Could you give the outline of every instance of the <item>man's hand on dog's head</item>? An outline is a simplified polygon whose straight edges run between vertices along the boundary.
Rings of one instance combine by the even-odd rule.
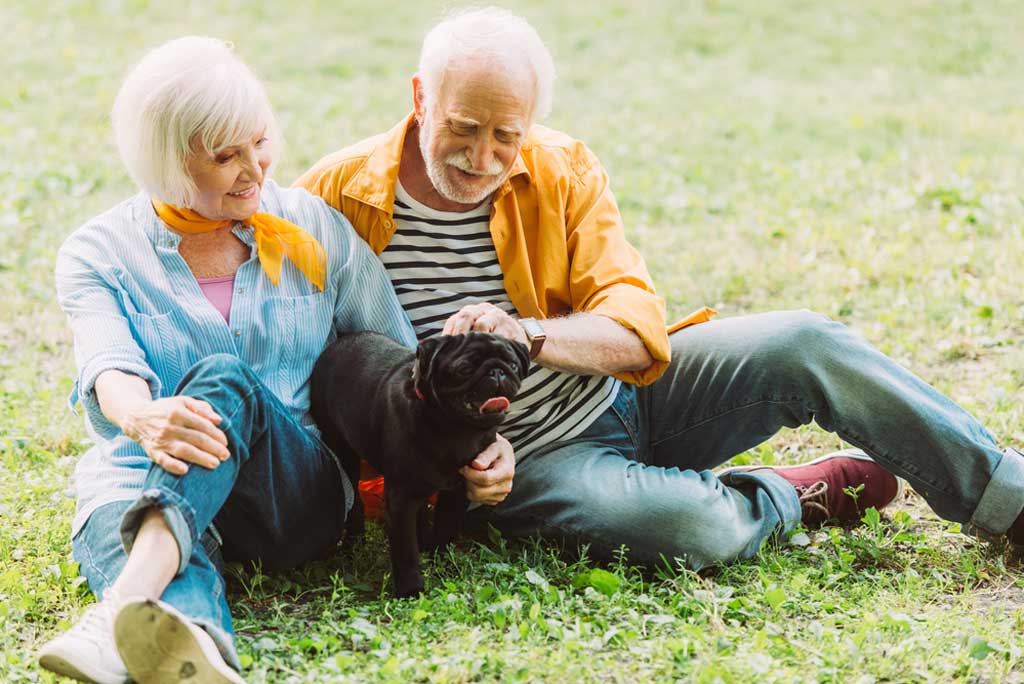
[[[466,481],[467,498],[472,502],[493,506],[503,501],[511,491],[515,468],[515,460],[512,445],[500,434],[496,436],[496,441],[475,458],[470,465],[462,468],[460,472]]]
[[[442,331],[442,335],[458,335],[472,331],[498,334],[508,339],[517,341],[530,346],[525,331],[517,320],[495,305],[486,303],[467,305],[447,319]]]

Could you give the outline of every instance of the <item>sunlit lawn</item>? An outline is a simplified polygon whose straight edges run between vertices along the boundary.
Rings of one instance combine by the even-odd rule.
[[[1016,1],[675,1],[658,2],[514,3],[551,44],[560,73],[551,125],[586,141],[608,166],[631,239],[641,248],[673,315],[710,304],[727,316],[781,308],[809,307],[843,321],[973,411],[1006,443],[1024,446],[1024,252],[1021,155],[1024,148],[1024,8]],[[702,577],[679,571],[644,572],[620,563],[593,574],[594,565],[547,544],[518,544],[495,537],[469,540],[428,566],[428,594],[419,601],[391,601],[384,544],[378,530],[358,552],[282,576],[236,568],[231,595],[247,677],[253,682],[697,681],[745,682],[1024,681],[1024,570],[935,517],[913,496],[896,513],[854,533],[831,530],[763,551],[757,559]],[[389,127],[407,111],[419,40],[441,6],[424,2],[245,3],[13,2],[0,6],[4,42],[0,100],[0,554],[0,681],[54,681],[34,666],[31,654],[91,602],[70,559],[71,469],[84,448],[82,420],[66,410],[74,370],[68,332],[53,296],[53,259],[63,235],[134,191],[113,149],[107,116],[120,79],[145,49],[177,35],[199,33],[228,38],[265,79],[290,144],[275,176],[286,184],[326,152]],[[786,433],[742,460],[796,462],[839,443],[814,428]]]

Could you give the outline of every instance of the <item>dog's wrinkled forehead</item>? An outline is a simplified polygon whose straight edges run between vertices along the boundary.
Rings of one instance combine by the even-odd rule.
[[[526,347],[521,344],[491,333],[472,332],[461,335],[436,336],[421,342],[417,353],[422,375],[434,375],[453,371],[456,366],[470,364],[481,370],[493,363],[500,363],[522,377],[528,369],[528,359],[518,347]]]

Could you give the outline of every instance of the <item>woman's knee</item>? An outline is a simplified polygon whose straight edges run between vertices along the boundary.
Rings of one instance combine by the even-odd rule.
[[[199,396],[207,392],[227,393],[237,397],[244,397],[251,393],[252,387],[260,381],[249,366],[238,357],[230,354],[219,353],[206,356],[190,367],[182,379],[175,393],[180,395]]]
[[[202,378],[249,378],[252,374],[250,367],[239,357],[225,353],[216,353],[202,358],[187,370],[185,378],[195,377]]]

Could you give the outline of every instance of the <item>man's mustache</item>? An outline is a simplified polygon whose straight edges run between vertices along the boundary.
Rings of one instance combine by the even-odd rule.
[[[447,164],[453,166],[466,173],[479,176],[499,176],[504,170],[503,165],[496,159],[492,159],[487,168],[483,171],[475,170],[466,152],[455,152],[447,156],[443,161]]]

